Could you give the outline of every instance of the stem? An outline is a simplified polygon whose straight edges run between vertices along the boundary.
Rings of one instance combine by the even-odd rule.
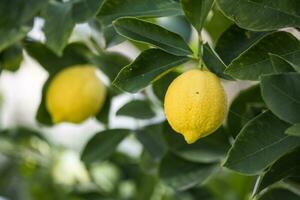
[[[256,192],[257,192],[261,179],[261,176],[257,176],[259,177],[257,178],[252,192],[251,198],[253,198],[254,197]]]
[[[199,65],[201,70],[203,70],[203,65],[202,58],[203,48],[202,50],[203,40],[201,35],[201,31],[199,32],[198,33],[198,51]]]

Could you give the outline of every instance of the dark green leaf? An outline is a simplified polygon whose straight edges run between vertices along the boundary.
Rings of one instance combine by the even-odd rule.
[[[151,107],[150,102],[146,100],[134,100],[129,102],[124,105],[117,111],[116,115],[125,116],[131,117],[139,119],[147,119],[152,118],[156,115]]]
[[[287,129],[285,132],[286,132],[286,134],[294,136],[300,136],[300,123],[296,124],[295,124]]]
[[[2,52],[0,54],[0,66],[4,69],[11,71],[15,71],[18,70],[23,59],[23,54],[22,50],[23,50],[21,45],[20,44],[16,44],[14,45],[9,47]]]
[[[190,22],[195,28],[199,33],[200,33],[205,21],[208,14],[212,7],[214,0],[181,0],[181,5],[183,9],[185,15]]]
[[[254,0],[256,1],[242,0],[238,1],[234,0],[216,0],[219,6],[225,14],[227,16],[240,26],[246,29],[257,31],[261,31],[276,30],[281,28],[290,27],[300,27],[299,2],[298,0],[283,1],[281,0]]]
[[[231,61],[245,51],[250,48],[257,43],[263,38],[272,32],[254,32],[240,28],[234,24],[229,27],[220,37],[217,42],[216,47],[215,49],[226,65],[230,64]]]
[[[103,28],[103,34],[105,41],[105,47],[108,48],[123,42],[127,39],[117,33],[113,26],[108,26]]]
[[[299,177],[300,175],[300,150],[298,147],[298,149],[290,153],[285,155],[275,162],[270,168],[263,176],[259,186],[258,192],[271,185],[276,182],[288,177],[294,177],[292,176]]]
[[[275,54],[270,53],[269,55],[271,60],[271,62],[276,72],[277,71],[293,71],[293,67],[295,69],[297,69],[297,66],[296,66],[288,61],[282,57]]]
[[[285,32],[276,32],[265,37],[237,58],[232,61],[232,62],[224,72],[228,74],[235,78],[245,80],[258,80],[260,75],[268,74],[286,72],[286,66],[282,69],[278,69],[273,67],[271,60],[269,56],[270,53],[275,54],[281,56],[287,60],[297,65],[300,64],[300,59],[297,58],[300,56],[300,42],[292,34]]]
[[[204,182],[210,175],[214,173],[217,168],[216,164],[207,164],[195,163],[187,161],[173,154],[169,153],[163,158],[160,166],[159,173],[162,180],[168,185],[175,189],[180,191],[188,189],[193,187]]]
[[[106,159],[113,153],[120,142],[127,136],[128,136],[131,131],[130,130],[122,129],[112,129],[110,130],[105,130],[101,132],[98,133],[90,139],[84,148],[84,149],[81,155],[81,159],[87,164],[91,164],[95,162],[102,161]]]
[[[131,17],[125,18],[120,18],[116,20],[113,24],[117,32],[121,35],[130,39],[152,45],[168,52],[169,53],[180,56],[190,55],[193,53],[192,51],[183,39],[183,38],[175,33],[171,32],[164,28],[155,24],[146,21]]]
[[[118,18],[127,16],[148,17],[160,17],[165,16],[176,15],[181,14],[181,10],[179,4],[170,0],[146,0],[142,1],[138,0],[106,0],[102,6],[97,16],[100,21],[105,25],[109,25],[113,21]]]
[[[74,21],[82,23],[96,16],[97,12],[104,1],[105,0],[80,0],[73,3],[72,12],[72,17]]]
[[[227,122],[227,126],[228,132],[230,132],[233,137],[235,137],[246,123],[257,115],[261,113],[265,108],[265,105],[261,96],[260,88],[258,84],[240,92],[231,103],[228,113]]]
[[[166,121],[163,127],[163,135],[167,143],[169,148],[173,153],[182,158],[192,162],[208,163],[221,161],[220,160],[225,157],[226,153],[230,147],[228,137],[225,131],[222,127],[209,136],[203,138],[192,144],[187,144],[184,139],[180,134],[175,132],[169,125]]]
[[[261,81],[262,94],[263,98],[267,105],[270,110],[281,119],[288,122],[292,123],[296,123],[300,122],[300,87],[299,89],[300,81],[300,74],[296,73],[287,73],[283,74],[269,75],[262,76]]]
[[[267,167],[286,153],[290,151],[296,147],[300,145],[300,139],[284,134],[285,129],[290,125],[282,121],[275,116],[269,111],[266,111],[253,119],[246,124],[237,137],[232,148],[230,150],[224,165],[226,167],[241,173],[248,174],[258,174]]]
[[[232,79],[229,75],[225,75],[223,72],[226,68],[225,64],[223,62],[210,46],[206,43],[203,45],[203,49],[202,58],[206,66],[210,71],[214,73],[221,78],[227,79],[228,80],[232,80]]]
[[[46,38],[46,44],[54,53],[61,56],[64,48],[67,44],[70,36],[75,25],[75,23],[73,19],[72,18],[72,4],[69,2],[62,3],[55,1],[51,1],[48,6],[44,14],[45,21],[45,25],[44,30]]]
[[[152,48],[144,51],[137,57],[135,61],[130,64],[122,69],[114,81],[114,85],[123,90],[129,92],[134,93],[146,87],[150,84],[157,80],[172,69],[186,62],[191,58],[183,56],[176,56],[165,52],[159,49]]]
[[[274,188],[276,189],[272,189],[263,194],[262,196],[257,199],[260,200],[280,200],[284,199],[289,200],[299,200],[300,196],[293,192],[287,189],[281,188]]]

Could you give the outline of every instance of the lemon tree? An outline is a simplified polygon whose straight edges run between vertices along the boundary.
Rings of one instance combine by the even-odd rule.
[[[300,115],[300,30],[300,2],[296,0],[270,0],[258,1],[250,0],[108,0],[1,0],[0,5],[0,68],[4,75],[21,71],[23,61],[29,58],[35,60],[49,75],[42,88],[40,101],[35,116],[37,126],[35,132],[31,128],[17,127],[0,128],[0,198],[38,200],[58,199],[83,200],[104,199],[133,200],[237,200],[300,199],[299,181]],[[55,145],[44,131],[53,126],[62,123],[79,125],[92,118],[103,127],[89,139],[79,151]],[[60,162],[71,181],[53,178],[53,168],[59,177],[56,163]],[[113,104],[124,97],[129,97],[119,107]],[[124,118],[131,120],[127,129],[121,123]],[[77,163],[78,167],[70,168]]]

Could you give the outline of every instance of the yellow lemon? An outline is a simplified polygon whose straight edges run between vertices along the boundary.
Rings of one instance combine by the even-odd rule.
[[[225,92],[218,77],[211,72],[194,69],[186,72],[177,77],[169,86],[165,96],[164,108],[167,120],[173,129],[183,135],[187,143],[192,143],[202,137],[204,137],[215,131],[222,123],[226,114],[227,106],[227,101]]]
[[[106,90],[105,86],[99,78],[96,73],[97,72],[95,67],[87,65],[79,65],[66,68],[57,74],[50,83],[48,89],[46,93],[46,107],[51,116],[54,123],[65,122],[79,123],[94,115],[99,112],[104,103],[106,94]]]

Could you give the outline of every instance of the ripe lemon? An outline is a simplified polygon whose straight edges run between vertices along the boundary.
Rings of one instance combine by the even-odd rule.
[[[165,96],[164,108],[167,120],[173,129],[183,135],[187,143],[191,144],[200,138],[208,135],[216,130],[222,123],[226,114],[227,104],[226,95],[218,77],[211,72],[194,69],[186,72],[177,77],[169,86]]]
[[[94,115],[99,112],[104,103],[106,94],[106,89],[104,85],[97,75],[96,72],[97,72],[95,67],[87,65],[79,65],[66,68],[57,74],[50,83],[48,89],[46,93],[46,107],[51,116],[53,123],[66,122],[79,123]]]

